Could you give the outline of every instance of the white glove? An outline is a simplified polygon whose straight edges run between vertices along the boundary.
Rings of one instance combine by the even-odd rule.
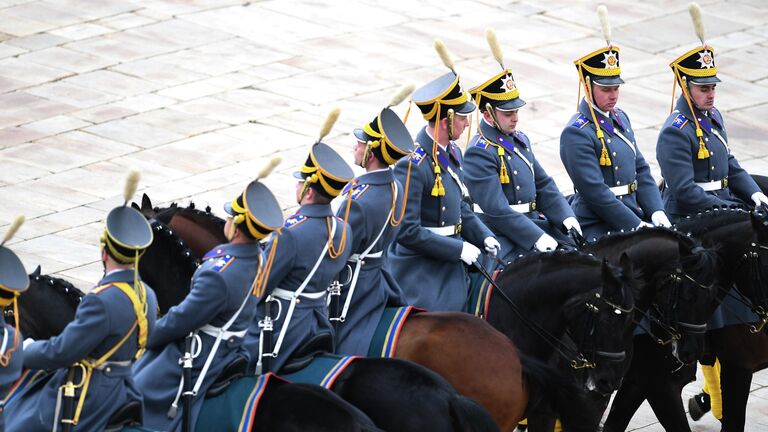
[[[460,259],[468,265],[470,265],[476,261],[480,255],[481,252],[479,248],[478,248],[472,244],[467,242],[463,242],[461,254]]]
[[[645,227],[651,227],[651,229],[654,225],[644,221],[641,221],[639,225],[635,228],[638,229]]]
[[[752,194],[751,198],[755,204],[755,206],[760,206],[761,204],[768,205],[768,197],[764,194],[761,192],[757,192],[753,194]]]
[[[664,211],[655,211],[651,216],[651,220],[655,226],[662,227],[671,228],[672,225]]]
[[[554,250],[559,246],[556,240],[548,234],[544,233],[536,242],[534,246],[540,252],[544,252]]]
[[[32,344],[31,343],[35,342],[35,340],[31,338],[27,338],[23,341],[22,348],[25,349],[26,349],[28,345]]]
[[[500,245],[496,238],[494,237],[487,237],[484,241],[485,250],[495,256],[497,256],[500,250]]]
[[[572,228],[576,230],[579,234],[583,236],[583,234],[582,230],[578,221],[575,217],[571,216],[563,220],[563,226],[565,227],[566,231],[568,231]]]

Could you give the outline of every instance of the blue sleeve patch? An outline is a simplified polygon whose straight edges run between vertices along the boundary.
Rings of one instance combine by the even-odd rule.
[[[676,118],[672,121],[671,125],[676,128],[681,129],[688,123],[688,119],[682,114],[678,114]]]
[[[213,263],[212,270],[221,273],[234,261],[236,257],[231,255],[225,255],[220,257]]]
[[[426,153],[424,149],[420,146],[416,146],[410,157],[411,162],[415,163],[417,166],[421,164],[425,158],[426,157]]]
[[[489,145],[489,144],[484,138],[480,137],[477,141],[475,145],[477,147],[479,147],[483,149],[487,149]]]
[[[580,114],[572,124],[571,126],[576,127],[581,129],[582,128],[589,124],[590,122],[588,118],[582,114]]]
[[[298,216],[294,216],[287,219],[286,220],[284,227],[286,228],[290,228],[294,227],[307,220],[307,217],[304,215],[296,215]]]
[[[355,200],[362,196],[369,188],[370,185],[366,184],[361,184],[356,187],[350,196],[350,199]]]

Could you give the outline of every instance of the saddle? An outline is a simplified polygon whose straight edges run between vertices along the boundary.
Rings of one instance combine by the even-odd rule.
[[[125,426],[132,426],[141,425],[143,421],[142,414],[142,404],[138,401],[130,401],[121,407],[110,417],[104,430],[104,432],[121,432]]]
[[[212,398],[220,395],[226,390],[233,381],[244,376],[247,370],[248,362],[244,357],[238,356],[233,361],[226,365],[224,369],[217,377],[213,384],[209,388],[206,393],[206,398]]]
[[[307,367],[315,357],[321,354],[333,352],[333,335],[330,333],[321,333],[312,337],[295,351],[287,361],[280,371],[280,374],[290,374],[301,370]]]

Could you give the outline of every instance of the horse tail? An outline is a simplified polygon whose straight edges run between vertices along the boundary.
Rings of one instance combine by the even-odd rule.
[[[483,432],[495,432],[500,430],[493,417],[478,403],[474,400],[455,393],[449,401],[449,407],[451,418],[456,430],[460,431]]]

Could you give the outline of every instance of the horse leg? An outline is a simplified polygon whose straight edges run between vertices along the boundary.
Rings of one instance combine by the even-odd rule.
[[[723,405],[723,415],[721,432],[743,432],[745,425],[745,415],[752,377],[752,370],[737,365],[730,362],[721,360],[721,382]]]
[[[626,430],[633,416],[643,402],[646,398],[645,392],[643,388],[628,380],[625,380],[617,392],[611,404],[609,414],[603,427],[603,432],[621,432]]]
[[[681,388],[671,380],[668,374],[663,376],[666,379],[655,381],[647,393],[647,397],[650,405],[661,425],[668,431],[690,432],[690,428],[686,415],[681,396]]]
[[[551,416],[543,415],[533,415],[528,417],[528,432],[553,432],[555,425],[555,418]]]

